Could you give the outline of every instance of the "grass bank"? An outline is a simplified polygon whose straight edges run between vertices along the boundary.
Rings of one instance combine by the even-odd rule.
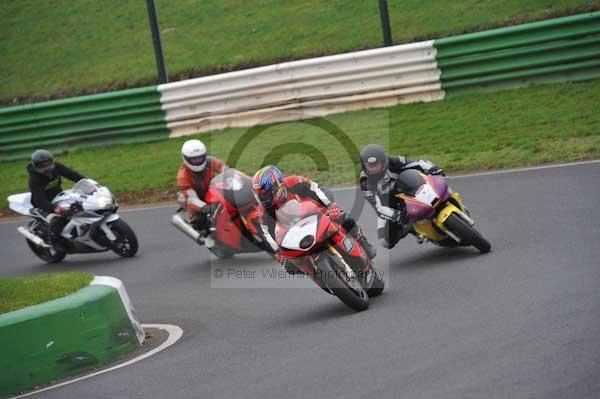
[[[79,273],[71,272],[68,273],[41,274],[37,275],[11,278],[0,278],[0,314],[12,311],[29,306],[38,304],[69,295],[89,284],[93,279],[92,273]]]
[[[277,161],[285,173],[303,174],[329,186],[354,183],[353,169],[358,160],[349,156],[346,147],[359,149],[364,145],[374,142],[387,146],[391,153],[432,160],[447,170],[486,169],[596,158],[600,158],[600,81],[537,86],[518,90],[457,96],[440,102],[408,104],[385,109],[375,109],[335,115],[311,121],[272,124],[244,147],[236,166],[250,175],[264,163]],[[138,145],[125,145],[80,151],[57,158],[58,160],[107,185],[122,198],[133,204],[173,198],[176,171],[180,163],[180,147],[187,137],[162,142]],[[7,208],[6,195],[27,190],[26,162],[0,163],[0,208]],[[253,129],[237,128],[195,136],[205,141],[211,153],[231,162],[232,149]],[[333,125],[346,135],[339,141],[327,132]]]
[[[156,80],[155,63],[145,1],[103,0],[57,0],[50,2],[35,0],[3,1],[1,9],[0,40],[0,103],[22,102],[153,84]],[[287,60],[381,46],[382,38],[377,1],[336,0],[260,1],[220,0],[157,0],[166,63],[172,80],[181,79]],[[449,2],[445,0],[388,0],[394,43],[401,43],[447,36],[466,32],[600,9],[600,0],[464,0]]]

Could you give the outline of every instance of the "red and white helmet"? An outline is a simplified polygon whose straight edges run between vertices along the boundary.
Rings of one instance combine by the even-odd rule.
[[[207,162],[207,153],[205,145],[201,141],[196,139],[192,139],[185,142],[182,147],[181,152],[183,161],[190,170],[194,172],[200,172],[204,170],[206,166]]]

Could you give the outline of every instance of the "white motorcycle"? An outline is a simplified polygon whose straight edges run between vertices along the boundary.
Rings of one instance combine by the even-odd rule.
[[[82,179],[71,188],[60,193],[51,201],[53,205],[71,209],[72,216],[61,232],[60,239],[60,246],[54,247],[45,242],[44,238],[48,236],[48,223],[47,218],[31,205],[31,193],[14,194],[8,197],[9,208],[18,213],[33,218],[27,225],[18,227],[18,232],[25,237],[28,245],[35,255],[49,263],[59,262],[68,254],[102,252],[111,250],[122,257],[132,257],[138,252],[138,243],[136,235],[129,225],[117,215],[118,204],[109,189],[90,179]]]

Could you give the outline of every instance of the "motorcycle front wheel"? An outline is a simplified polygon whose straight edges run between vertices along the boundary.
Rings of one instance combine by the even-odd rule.
[[[452,232],[456,235],[463,241],[474,246],[482,253],[488,253],[491,249],[491,244],[476,230],[467,222],[455,214],[451,214],[444,224]]]
[[[367,293],[363,288],[356,276],[352,278],[348,278],[345,272],[345,267],[339,258],[328,253],[324,253],[316,263],[319,270],[318,278],[324,286],[329,288],[342,302],[354,310],[359,311],[366,310],[369,306],[369,297]]]
[[[109,227],[116,237],[115,241],[111,242],[109,248],[118,255],[122,257],[133,257],[137,252],[139,247],[136,235],[132,228],[122,219],[118,219],[110,224],[109,222]]]

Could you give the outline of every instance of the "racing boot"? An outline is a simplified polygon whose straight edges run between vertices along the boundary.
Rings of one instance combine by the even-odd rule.
[[[65,227],[67,220],[64,218],[53,214],[53,217],[50,217],[48,229],[47,243],[57,252],[66,252],[66,249],[62,241],[61,236],[62,229]]]
[[[362,245],[366,252],[368,257],[372,259],[376,256],[377,252],[374,246],[372,246],[363,233],[359,226],[355,226],[355,228],[351,230],[349,234],[354,238]]]

